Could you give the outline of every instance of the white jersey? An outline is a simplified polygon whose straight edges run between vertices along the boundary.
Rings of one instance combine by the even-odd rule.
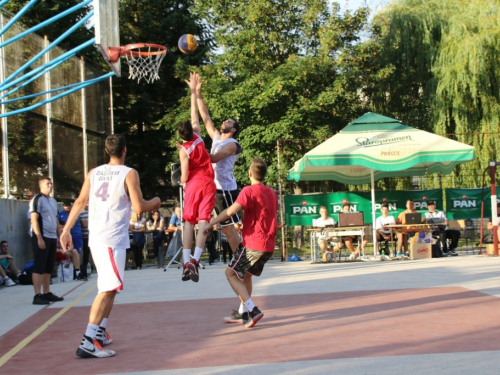
[[[391,233],[391,229],[383,229],[384,226],[389,225],[396,225],[396,222],[394,217],[390,215],[386,216],[388,217],[379,216],[376,220],[375,229],[380,231],[380,232],[385,234],[389,234]]]
[[[121,248],[126,249],[130,247],[130,241],[128,233],[131,210],[131,201],[125,189],[125,179],[131,168],[121,165],[109,165],[105,164],[96,168],[91,172],[90,181],[89,210],[89,247],[94,248],[101,248],[105,246],[113,248]]]
[[[216,153],[229,143],[233,142],[236,143],[237,149],[236,153],[225,158],[216,163],[211,163],[214,171],[216,188],[219,190],[226,190],[228,191],[237,190],[237,184],[234,175],[234,165],[238,156],[241,152],[241,147],[237,141],[233,137],[225,140],[221,140],[221,135],[216,135],[213,140],[211,152],[212,155]]]

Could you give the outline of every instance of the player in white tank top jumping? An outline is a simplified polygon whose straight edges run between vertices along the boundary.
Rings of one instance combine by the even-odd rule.
[[[103,346],[111,343],[112,339],[106,331],[107,320],[111,311],[117,291],[123,289],[123,280],[126,257],[126,249],[130,247],[128,232],[131,209],[131,204],[137,213],[147,212],[159,208],[161,202],[158,196],[145,202],[140,188],[139,177],[137,171],[124,165],[127,150],[124,137],[118,134],[113,134],[107,137],[105,144],[105,151],[110,157],[109,163],[95,168],[88,173],[79,196],[75,202],[59,239],[64,250],[71,248],[71,236],[70,231],[87,202],[89,203],[89,244],[94,262],[98,272],[98,293],[91,307],[88,326],[76,353],[79,357],[92,358],[103,358],[112,356],[116,353],[112,350],[105,350]]]
[[[208,133],[213,141],[210,156],[215,176],[215,180],[217,191],[216,197],[215,210],[219,213],[228,208],[236,201],[239,193],[234,175],[234,166],[237,158],[242,150],[240,145],[234,138],[239,130],[239,123],[232,119],[228,119],[222,123],[220,131],[216,129],[205,104],[201,92],[201,80],[197,79],[199,83],[196,88],[198,109],[201,117]],[[240,238],[234,225],[241,223],[237,213],[226,220],[220,223],[223,231],[233,252],[238,248],[240,242]]]

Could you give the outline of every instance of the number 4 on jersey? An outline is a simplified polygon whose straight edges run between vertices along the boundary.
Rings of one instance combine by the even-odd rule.
[[[109,182],[103,182],[99,188],[97,190],[95,194],[96,197],[101,198],[102,201],[106,201],[108,197],[109,199],[108,190]]]

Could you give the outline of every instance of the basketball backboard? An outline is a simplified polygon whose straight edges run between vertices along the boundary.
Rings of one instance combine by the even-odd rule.
[[[109,49],[111,47],[120,47],[119,27],[119,23],[118,0],[93,0],[94,14],[94,21],[96,46],[97,46],[108,64],[115,73],[117,77],[121,77],[121,66],[119,56],[116,62],[111,61]]]

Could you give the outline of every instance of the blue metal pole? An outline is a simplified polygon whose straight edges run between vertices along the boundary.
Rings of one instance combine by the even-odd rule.
[[[16,22],[27,12],[38,0],[32,0],[26,4],[6,25],[0,31],[0,36],[1,36]]]
[[[94,0],[87,0],[83,2],[55,16],[54,16],[47,20],[42,22],[35,26],[23,32],[0,44],[0,48],[4,47],[40,29],[49,24],[87,5]],[[5,0],[2,2],[0,2],[0,7],[5,3],[10,0]]]
[[[4,86],[11,81],[18,75],[47,52],[56,46],[70,34],[79,27],[83,24],[93,15],[93,11],[87,15],[79,21],[64,33],[48,46],[40,52],[16,71],[7,78],[5,80],[0,87],[0,92],[5,90]],[[90,40],[94,40],[94,38]]]
[[[106,79],[115,75],[115,72],[110,72],[102,76],[97,79],[91,80],[94,81],[89,84],[87,80],[77,87],[55,96],[49,99],[31,106],[10,112],[4,113],[5,114],[0,114],[0,118],[16,115],[22,113],[33,110],[42,106],[79,90],[97,82]]]

